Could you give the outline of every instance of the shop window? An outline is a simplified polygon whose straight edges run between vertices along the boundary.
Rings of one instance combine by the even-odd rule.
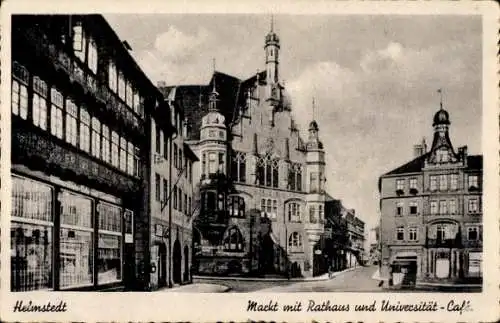
[[[93,284],[93,272],[94,268],[93,249],[92,203],[90,199],[79,196],[75,194],[63,192],[61,195],[61,210],[60,251],[60,288],[66,288],[83,286]]]
[[[14,77],[12,81],[12,113],[19,116],[24,119],[27,119],[28,113],[28,92],[29,78],[30,78],[28,70],[23,66],[14,61],[12,71]]]
[[[237,227],[231,227],[226,233],[223,241],[224,243],[224,249],[227,251],[231,251],[236,252],[243,251],[244,248],[243,243],[244,245],[243,237],[240,231]]]
[[[98,275],[98,284],[105,284],[120,281],[122,277],[122,232],[123,222],[122,211],[120,207],[115,206],[104,203],[100,203],[98,207],[99,217],[98,253],[97,265]]]
[[[289,237],[288,241],[289,251],[292,252],[302,252],[303,250],[302,236],[297,232],[293,232]]]
[[[50,186],[34,181],[12,176],[11,237],[11,291],[18,291],[43,290],[53,289],[52,272],[53,234],[52,211],[53,191]],[[36,221],[37,224],[28,223],[24,221]]]
[[[38,77],[36,75],[33,79],[33,121],[34,125],[39,127],[44,130],[47,130],[47,101],[48,91],[46,83]]]

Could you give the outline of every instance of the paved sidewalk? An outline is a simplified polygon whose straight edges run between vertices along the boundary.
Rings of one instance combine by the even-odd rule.
[[[231,289],[226,286],[218,284],[195,283],[189,284],[171,288],[165,288],[158,291],[159,292],[163,292],[184,293],[223,293],[227,292]]]
[[[194,275],[192,279],[202,279],[206,281],[212,280],[217,281],[224,280],[247,281],[289,281],[293,282],[316,281],[323,281],[328,280],[337,276],[341,274],[361,267],[360,265],[356,267],[352,267],[339,272],[333,272],[330,278],[328,273],[319,276],[313,277],[289,278],[291,279],[285,278],[281,278],[275,277],[271,278],[261,277],[241,277],[233,276],[235,277],[219,276],[202,276]]]

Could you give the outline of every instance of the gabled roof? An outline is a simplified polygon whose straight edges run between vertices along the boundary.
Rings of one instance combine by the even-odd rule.
[[[426,154],[420,156],[395,169],[384,174],[383,176],[390,175],[401,174],[419,172],[423,169],[425,159],[430,155],[430,153],[426,153]]]
[[[213,88],[213,83],[215,78],[216,89],[219,94],[219,100],[217,104],[219,111],[226,117],[226,123],[230,123],[237,114],[235,112],[238,108],[239,103],[244,99],[244,93],[240,89],[242,81],[236,77],[216,71],[208,84],[196,85],[189,85],[171,86],[160,88],[162,93],[175,101],[183,111],[184,115],[188,122],[188,140],[199,140],[199,130],[201,126],[201,119],[208,111],[208,97]]]

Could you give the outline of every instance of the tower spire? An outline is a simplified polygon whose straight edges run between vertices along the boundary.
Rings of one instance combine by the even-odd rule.
[[[315,98],[313,95],[312,100],[312,104],[313,116],[313,120],[316,120],[316,109],[315,102]]]
[[[443,110],[443,101],[442,88],[440,88],[436,91],[439,93],[440,99],[440,110]]]
[[[275,15],[271,14],[270,30],[271,33],[274,32],[274,16]]]
[[[214,58],[212,59],[213,75],[213,79],[214,77],[213,84],[213,91],[211,92],[215,93],[216,91],[216,76],[215,78],[216,70],[216,59]]]

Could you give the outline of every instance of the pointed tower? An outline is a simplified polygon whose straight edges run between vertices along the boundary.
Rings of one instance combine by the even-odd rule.
[[[440,106],[439,110],[435,114],[433,120],[433,124],[434,132],[432,145],[430,150],[429,163],[438,163],[440,164],[445,163],[455,162],[458,157],[454,151],[449,135],[449,129],[451,124],[449,114],[443,107],[442,95],[440,101]],[[442,93],[440,89],[438,93]]]
[[[312,120],[309,126],[308,132],[309,132],[308,140],[306,144],[306,171],[307,177],[306,188],[307,194],[306,196],[307,210],[305,229],[308,239],[308,256],[312,265],[310,275],[314,275],[312,271],[314,258],[314,249],[320,238],[324,230],[324,221],[325,193],[324,189],[325,179],[325,153],[322,142],[319,139],[319,127],[316,121]],[[315,104],[313,98],[313,112],[315,109]]]
[[[202,163],[201,164],[201,171],[202,177],[207,179],[212,175],[216,173],[226,174],[227,170],[227,147],[226,143],[227,137],[227,132],[224,115],[220,113],[218,106],[219,98],[219,94],[216,89],[216,73],[214,67],[214,73],[212,81],[212,90],[209,95],[208,109],[208,113],[203,117],[200,132],[200,151]]]
[[[266,72],[266,102],[270,111],[269,124],[274,127],[274,116],[275,108],[279,105],[281,93],[279,83],[279,57],[280,43],[279,38],[274,31],[274,18],[271,16],[271,25],[269,33],[265,36],[265,44],[264,48],[265,50]]]

